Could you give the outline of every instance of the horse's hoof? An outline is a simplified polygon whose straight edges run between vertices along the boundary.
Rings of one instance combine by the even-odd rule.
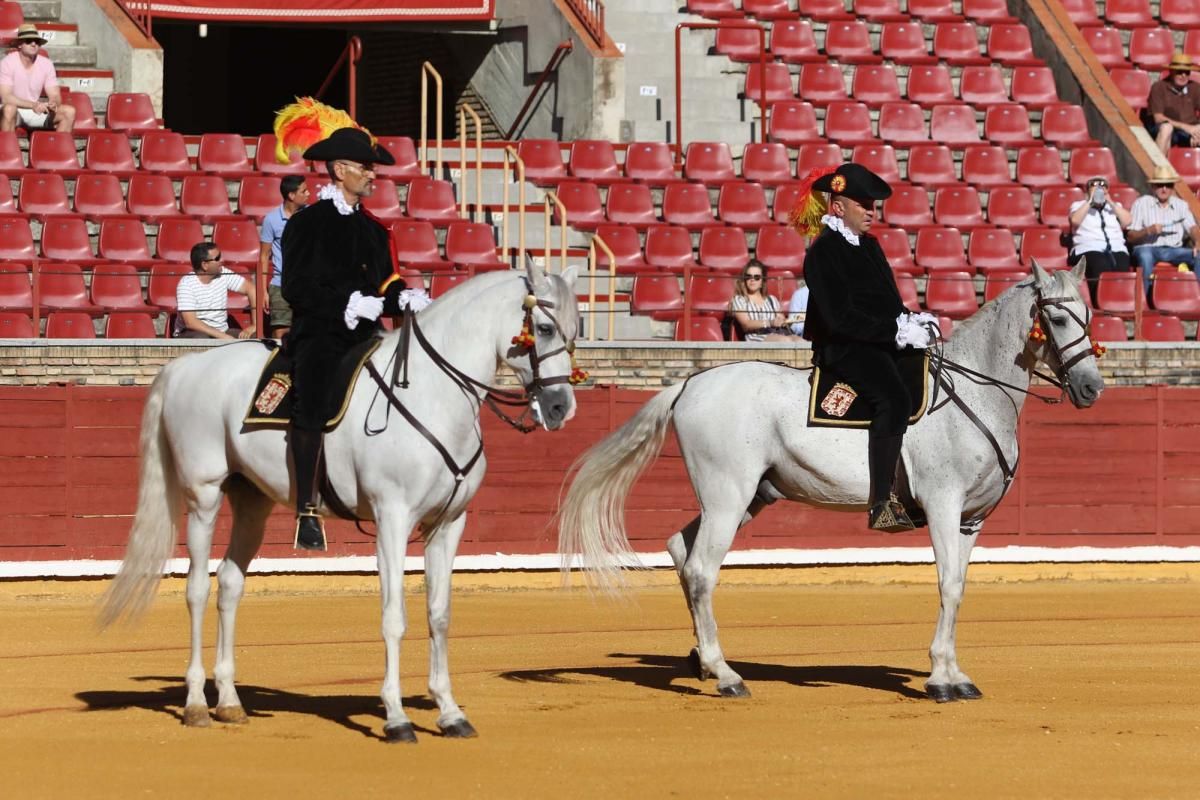
[[[967,683],[957,684],[952,687],[955,695],[958,699],[967,700],[973,700],[982,698],[982,692],[972,683]]]
[[[737,698],[748,698],[752,695],[744,683],[740,681],[728,686],[718,686],[718,692],[722,697]]]
[[[190,727],[208,727],[212,724],[208,706],[193,705],[185,706],[183,718],[183,725]]]
[[[413,744],[417,743],[417,738],[413,727],[410,722],[394,726],[385,726],[384,730],[387,743],[400,743]]]
[[[697,648],[693,648],[688,654],[687,661],[692,674],[697,679],[703,681],[711,677],[711,673],[703,666]]]
[[[958,699],[952,687],[948,685],[940,684],[935,685],[931,684],[925,687],[928,696],[938,703],[942,703],[951,702]]]
[[[218,706],[213,713],[217,721],[229,724],[247,724],[249,720],[247,714],[242,706],[239,705],[235,706]]]
[[[478,736],[477,732],[466,719],[462,719],[440,727],[444,736],[448,738],[474,738]]]

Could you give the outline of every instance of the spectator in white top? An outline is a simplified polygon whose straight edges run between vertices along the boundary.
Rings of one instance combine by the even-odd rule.
[[[1085,198],[1076,202],[1070,207],[1069,218],[1072,233],[1071,264],[1075,263],[1081,257],[1086,257],[1086,275],[1092,299],[1096,301],[1096,291],[1100,275],[1109,271],[1126,272],[1130,270],[1130,256],[1126,246],[1124,232],[1130,225],[1132,220],[1130,212],[1108,194],[1108,180],[1098,175],[1085,183]]]
[[[1200,228],[1187,203],[1175,194],[1174,187],[1179,177],[1170,166],[1161,165],[1156,167],[1149,181],[1151,193],[1140,197],[1133,203],[1131,211],[1132,217],[1129,234],[1130,241],[1135,243],[1132,252],[1134,262],[1142,269],[1146,292],[1149,296],[1154,266],[1157,262],[1168,262],[1172,264],[1186,264],[1200,275]],[[1185,232],[1190,239],[1190,246],[1184,246]]]
[[[193,273],[182,278],[176,288],[177,310],[175,338],[247,339],[255,335],[254,325],[239,331],[230,332],[227,304],[229,291],[245,294],[252,308],[256,301],[253,284],[232,271],[223,267],[221,253],[215,244],[203,242],[192,247],[190,255]]]
[[[803,337],[806,314],[809,296],[809,290],[804,281],[800,280],[789,301],[787,321],[792,332],[797,336]]]

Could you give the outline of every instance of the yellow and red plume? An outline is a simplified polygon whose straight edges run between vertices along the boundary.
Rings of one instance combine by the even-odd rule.
[[[835,172],[838,166],[826,166],[812,169],[801,182],[796,204],[788,214],[788,223],[803,236],[815,237],[821,230],[821,218],[826,214],[828,203],[825,193],[813,190],[812,185],[817,179]]]
[[[275,159],[282,164],[287,164],[314,144],[327,138],[336,130],[348,127],[357,128],[371,133],[353,120],[346,112],[322,103],[310,97],[302,97],[278,111],[275,118],[274,131],[276,138]],[[371,136],[373,145],[376,137]]]

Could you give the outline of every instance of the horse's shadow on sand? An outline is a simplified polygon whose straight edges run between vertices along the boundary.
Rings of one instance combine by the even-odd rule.
[[[298,713],[328,720],[369,738],[382,740],[383,705],[378,695],[338,694],[308,694],[238,683],[237,690],[249,718],[270,718],[277,712]],[[161,685],[142,691],[118,690],[98,690],[79,692],[74,696],[87,705],[87,711],[103,711],[127,708],[140,708],[170,716],[182,723],[186,688],[179,676],[136,676],[132,680]],[[429,710],[438,708],[428,696],[406,696],[403,701],[406,708]],[[206,695],[210,703],[216,698],[216,688],[210,679],[206,686]],[[413,724],[416,731],[441,736],[440,731]],[[355,718],[369,717],[373,727]]]
[[[910,685],[912,678],[925,677],[925,673],[903,668],[881,665],[831,665],[793,666],[777,664],[730,661],[729,665],[749,684],[773,681],[808,688],[818,688],[840,685],[889,692],[909,699],[925,699],[925,692]],[[508,671],[500,674],[502,678],[517,682],[569,684],[575,682],[572,676],[596,677],[625,682],[651,689],[689,695],[699,695],[711,693],[693,686],[677,683],[680,679],[694,679],[688,658],[655,654],[610,653],[609,658],[625,660],[636,659],[636,664],[575,668],[555,668]],[[715,683],[710,682],[711,692],[715,694]]]

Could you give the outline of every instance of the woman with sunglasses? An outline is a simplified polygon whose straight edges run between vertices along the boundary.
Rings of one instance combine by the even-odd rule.
[[[1108,180],[1101,176],[1089,178],[1085,186],[1085,198],[1077,201],[1070,207],[1069,218],[1072,234],[1072,246],[1068,261],[1073,265],[1082,257],[1086,259],[1086,278],[1094,304],[1100,275],[1108,271],[1129,272],[1131,265],[1124,232],[1132,222],[1132,214],[1108,193]]]
[[[757,261],[751,261],[735,284],[735,295],[730,304],[730,310],[746,341],[799,341],[801,337],[793,335],[786,325],[787,320],[779,300],[767,292],[766,286],[767,268]]]

